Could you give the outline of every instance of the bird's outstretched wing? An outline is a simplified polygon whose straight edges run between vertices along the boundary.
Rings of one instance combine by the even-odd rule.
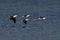
[[[12,19],[15,24],[16,22],[16,18],[15,18],[13,19]]]

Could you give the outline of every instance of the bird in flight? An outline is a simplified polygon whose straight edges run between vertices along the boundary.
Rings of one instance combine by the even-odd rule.
[[[39,18],[32,19],[35,20],[46,20],[48,18],[40,16]]]
[[[10,20],[11,20],[15,23],[16,23],[16,19],[17,15],[12,15],[14,16],[10,16]]]
[[[28,17],[29,19],[30,15],[23,15],[22,18],[23,18],[22,22],[26,25],[22,28],[25,28],[27,24],[28,20],[29,21]]]

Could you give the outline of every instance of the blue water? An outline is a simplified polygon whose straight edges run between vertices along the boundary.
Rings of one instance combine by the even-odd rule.
[[[60,40],[60,0],[0,0],[0,40]],[[29,18],[30,20],[28,23],[26,28],[22,28],[24,25],[21,21],[20,17],[25,14],[29,14],[32,16]],[[13,22],[9,20],[9,16],[14,15],[17,14],[18,15],[17,19],[17,23],[15,25]],[[47,20],[41,21],[39,20],[35,21],[31,20],[34,18],[38,18],[40,16],[46,16],[47,18]]]

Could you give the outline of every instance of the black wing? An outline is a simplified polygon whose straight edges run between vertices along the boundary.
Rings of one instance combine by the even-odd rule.
[[[12,19],[15,24],[16,22],[16,18],[14,18]]]
[[[27,24],[27,21],[25,19],[23,20],[24,24]]]

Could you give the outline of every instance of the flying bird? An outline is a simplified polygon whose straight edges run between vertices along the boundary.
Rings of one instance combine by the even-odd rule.
[[[29,21],[28,17],[29,19],[30,15],[24,15],[22,16],[23,20],[22,20],[24,24],[27,24],[28,20]]]
[[[26,25],[22,28],[25,28],[27,24],[28,20],[29,21],[28,17],[29,19],[30,15],[23,15],[22,18],[23,18],[22,22]]]
[[[45,17],[41,17],[41,16],[37,19],[42,20],[46,20],[48,18]]]
[[[10,16],[10,20],[11,20],[15,23],[16,23],[16,19],[17,15],[13,15],[15,16]]]
[[[35,20],[46,20],[48,18],[40,16],[39,18],[32,19]]]

